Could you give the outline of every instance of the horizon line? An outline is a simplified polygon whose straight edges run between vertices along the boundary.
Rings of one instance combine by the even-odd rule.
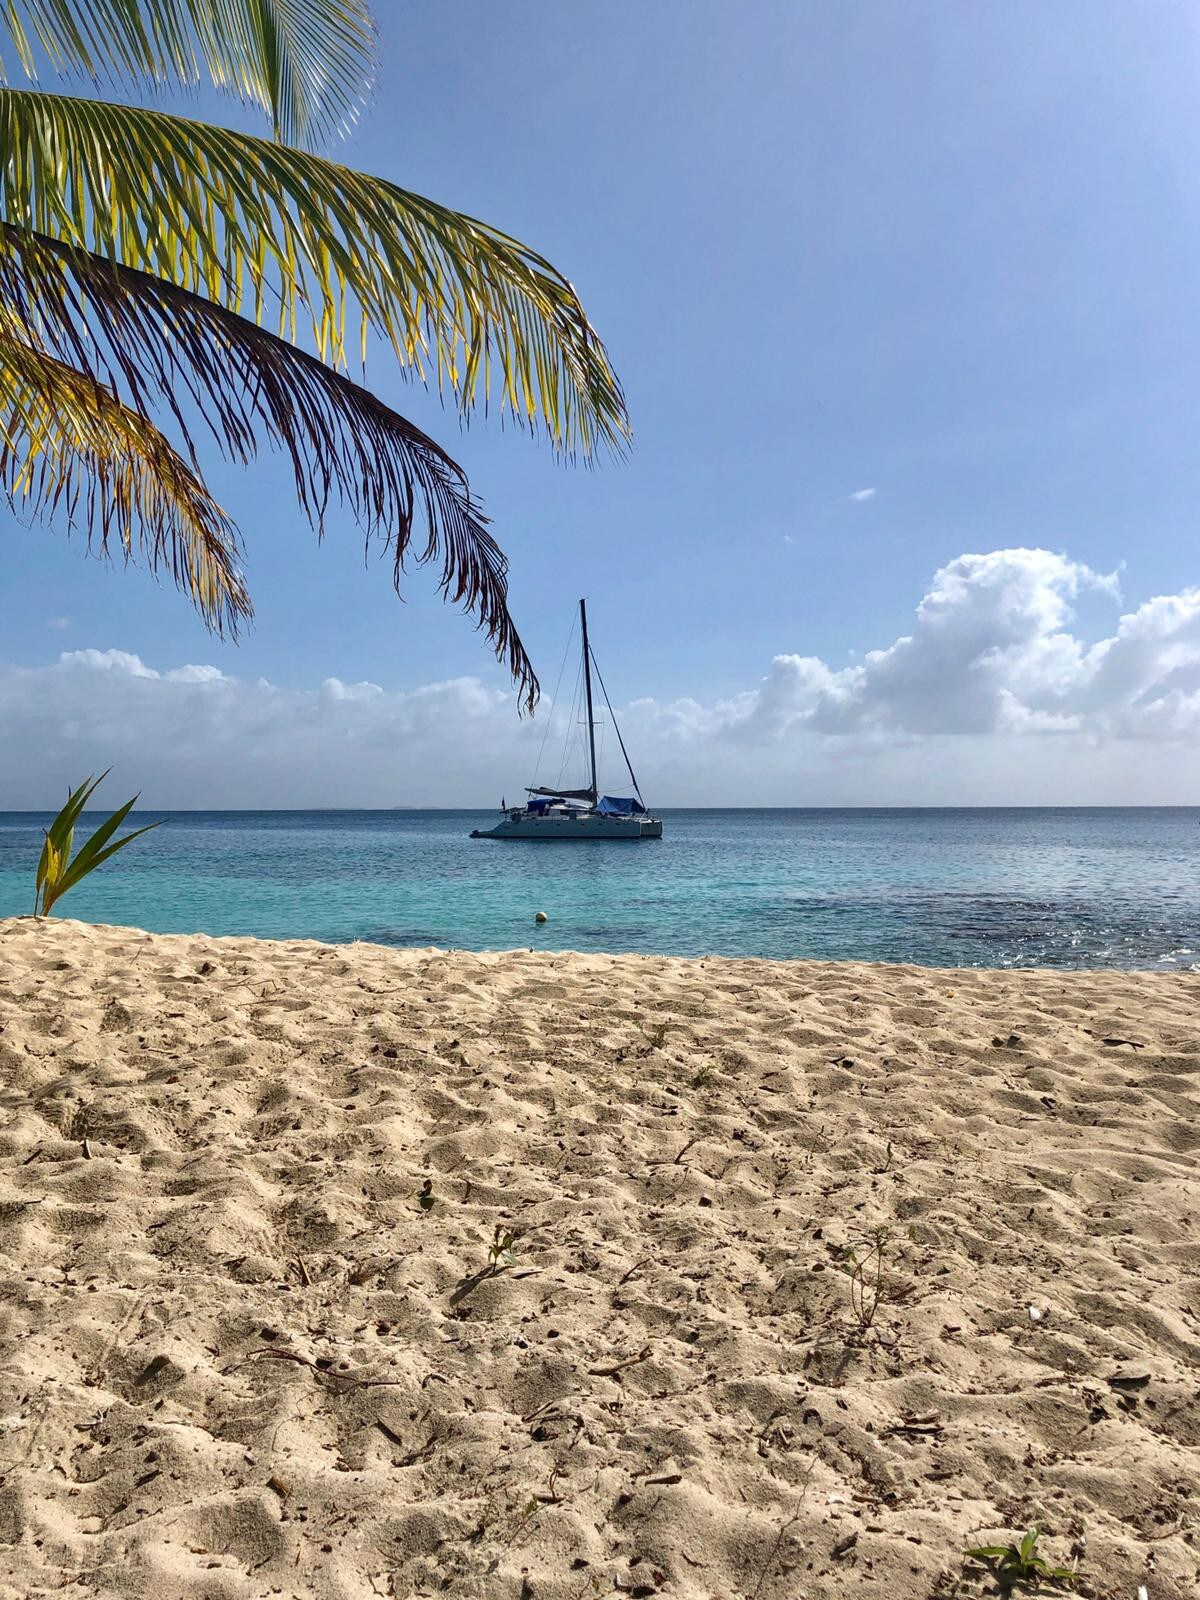
[[[950,804],[925,803],[893,804],[852,803],[846,804],[668,805],[652,808],[664,812],[870,812],[1053,811],[1200,810],[1200,802],[1085,803],[1051,804],[1034,802]],[[223,814],[227,815],[330,814],[348,813],[374,815],[492,813],[501,809],[493,805],[428,806],[416,805],[369,806],[339,805],[287,806],[203,806],[139,805],[130,813],[167,811],[179,815]],[[0,816],[41,816],[53,813],[53,806],[0,807]],[[93,808],[88,808],[81,815],[91,815]],[[104,805],[94,809],[105,811]]]

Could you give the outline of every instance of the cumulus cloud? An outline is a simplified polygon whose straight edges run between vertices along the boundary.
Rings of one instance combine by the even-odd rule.
[[[141,789],[148,804],[208,806],[451,804],[481,779],[479,749],[489,742],[496,759],[487,793],[499,782],[502,750],[525,770],[519,753],[534,736],[531,722],[517,720],[512,695],[470,677],[429,684],[410,691],[388,691],[376,684],[328,678],[315,688],[294,689],[236,678],[211,665],[190,664],[160,671],[121,649],[65,651],[53,665],[39,668],[0,667],[0,741],[10,758],[0,778],[0,807],[44,804],[86,772],[113,765],[114,779]]]
[[[1119,618],[1114,635],[1090,645],[1070,631],[1074,599],[1086,588],[1119,600],[1117,579],[1040,548],[961,556],[938,571],[918,607],[912,632],[867,655],[862,663],[834,671],[819,659],[794,655],[778,656],[753,697],[729,719],[729,729],[741,736],[809,731],[823,734],[936,735],[1072,732],[1102,739],[1182,739],[1200,731],[1200,589],[1153,599]]]
[[[1046,549],[1009,549],[958,557],[935,573],[907,634],[843,667],[800,653],[777,656],[759,682],[722,701],[638,699],[626,705],[621,718],[649,799],[678,804],[1170,802],[1193,800],[1200,767],[1200,588],[1150,599],[1120,615],[1117,580]],[[517,719],[512,693],[471,676],[402,690],[332,678],[305,690],[239,679],[207,664],[157,668],[120,649],[67,650],[51,666],[0,668],[0,807],[45,806],[83,774],[114,763],[121,784],[142,789],[148,804],[170,806],[454,805],[492,802],[531,777],[549,706],[534,721]],[[1113,609],[1114,624],[1091,643],[1075,631],[1075,603],[1086,590]]]

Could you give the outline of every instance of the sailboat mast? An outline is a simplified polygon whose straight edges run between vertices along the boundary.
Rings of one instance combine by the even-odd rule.
[[[595,722],[594,718],[591,673],[591,659],[587,625],[586,606],[585,599],[580,599],[580,611],[589,747],[590,761],[590,786],[594,804],[598,797],[597,774],[595,742]]]

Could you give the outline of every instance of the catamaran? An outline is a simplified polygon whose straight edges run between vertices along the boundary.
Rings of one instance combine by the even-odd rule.
[[[538,840],[637,840],[662,838],[662,819],[650,814],[644,803],[599,670],[589,644],[586,604],[582,598],[579,602],[589,782],[586,787],[570,789],[527,786],[527,802],[522,806],[503,809],[502,819],[492,829],[471,831],[471,838]],[[592,680],[594,668],[632,786],[632,796],[601,795],[597,779],[596,732]]]

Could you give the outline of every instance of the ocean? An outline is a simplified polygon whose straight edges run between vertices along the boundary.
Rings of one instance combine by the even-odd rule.
[[[59,902],[62,915],[153,930],[487,950],[523,947],[698,956],[843,959],[996,967],[1200,969],[1200,808],[806,809],[665,811],[662,841],[545,844],[472,840],[467,835],[495,814],[475,811],[177,812]],[[44,815],[0,812],[0,917],[29,912]],[[161,814],[138,812],[138,823]]]

